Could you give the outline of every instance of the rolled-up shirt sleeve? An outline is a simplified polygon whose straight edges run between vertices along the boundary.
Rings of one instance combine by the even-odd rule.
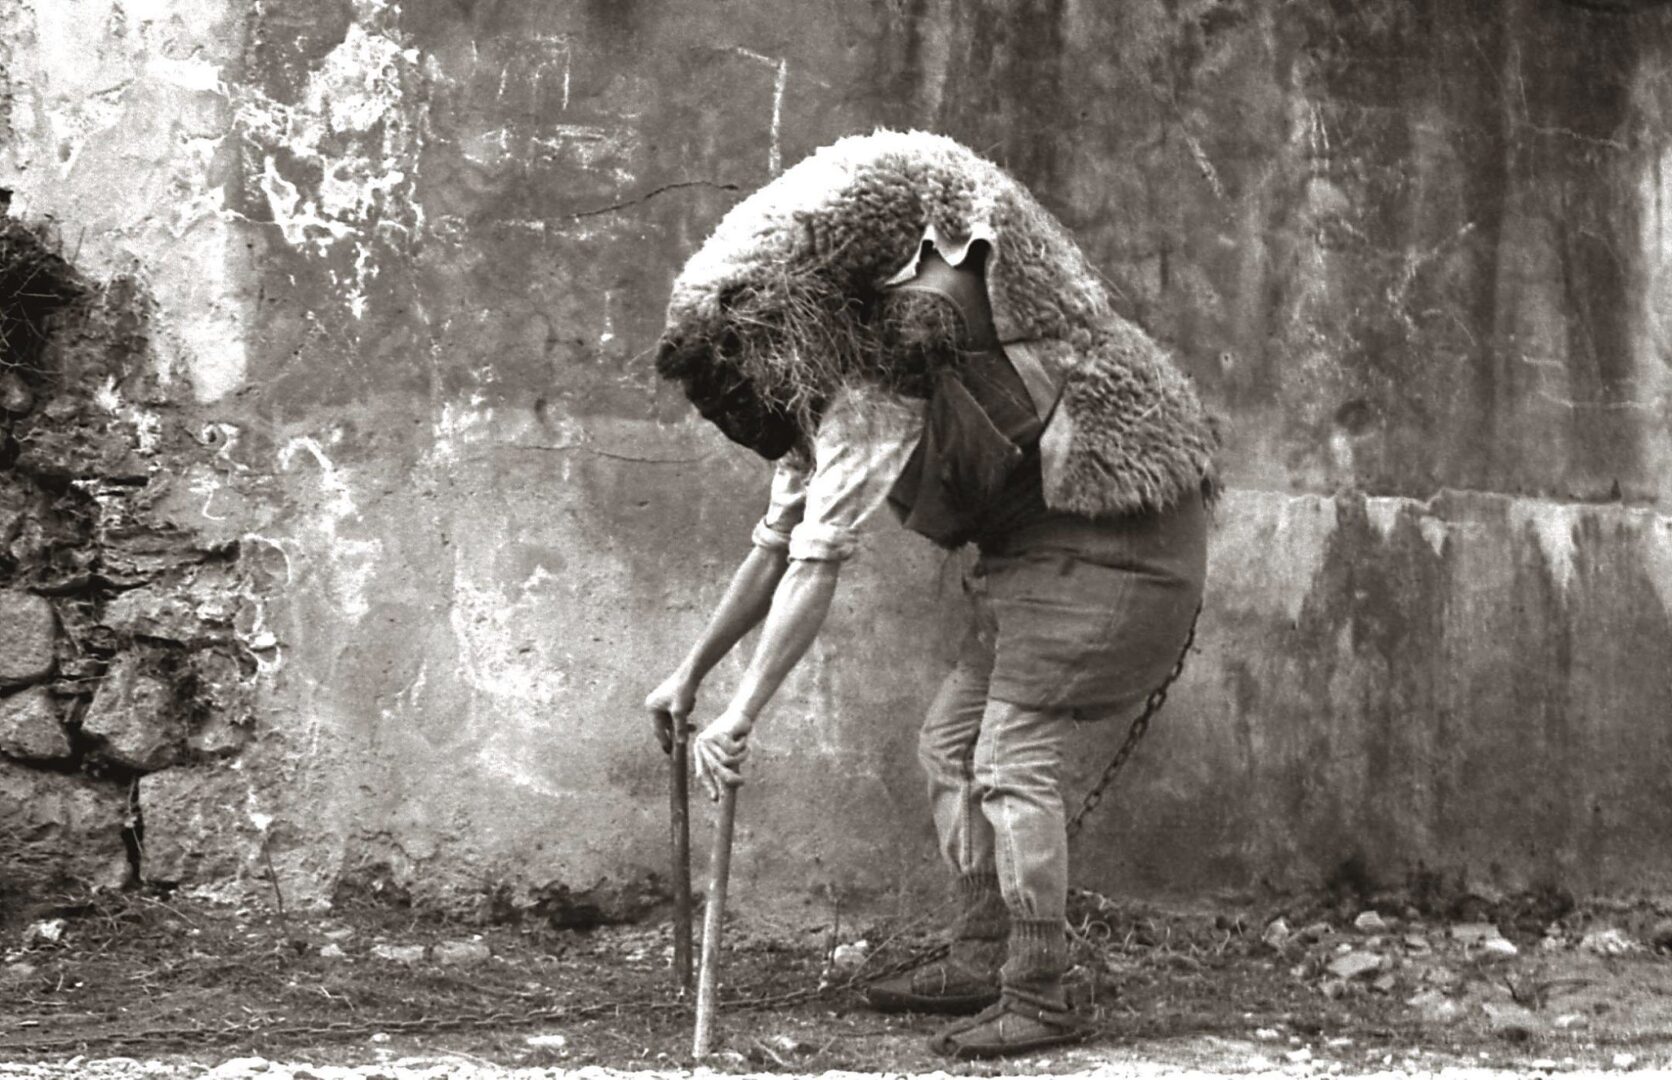
[[[856,553],[862,527],[883,504],[921,438],[923,424],[922,403],[905,400],[880,389],[852,388],[839,392],[827,408],[813,442],[813,470],[805,478],[799,519],[789,528],[788,558],[813,561],[842,561]]]
[[[807,499],[807,483],[809,468],[786,460],[780,460],[774,469],[767,512],[754,528],[752,539],[753,545],[771,550],[787,551],[790,547],[792,530],[803,520]]]

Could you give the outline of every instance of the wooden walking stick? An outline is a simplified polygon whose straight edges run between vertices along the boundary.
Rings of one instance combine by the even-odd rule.
[[[673,721],[673,739],[670,751],[670,818],[672,874],[674,897],[674,977],[676,986],[681,993],[690,993],[693,981],[692,944],[692,902],[689,839],[688,757],[689,751],[688,727],[683,719]]]
[[[706,898],[701,960],[698,979],[693,1058],[702,1059],[709,1053],[716,1002],[722,925],[728,882],[737,793],[736,787],[727,786],[723,789],[710,869],[710,881]]]

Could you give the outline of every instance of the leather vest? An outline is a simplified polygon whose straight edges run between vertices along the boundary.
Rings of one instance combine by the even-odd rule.
[[[976,245],[962,267],[953,267],[928,246],[916,276],[896,289],[929,291],[949,299],[962,315],[963,333],[957,360],[933,372],[921,440],[889,494],[889,505],[905,526],[948,548],[1006,531],[1046,514],[1038,455],[1039,438],[1059,392],[1042,370],[1020,371],[998,342],[981,267],[986,245]]]

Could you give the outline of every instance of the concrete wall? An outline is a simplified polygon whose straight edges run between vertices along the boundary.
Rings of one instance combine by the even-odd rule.
[[[8,584],[59,606],[61,658],[73,624],[106,627],[80,680],[51,682],[77,751],[72,766],[5,765],[0,790],[91,769],[108,791],[138,776],[142,876],[197,884],[258,883],[270,860],[293,903],[350,884],[452,904],[632,910],[663,864],[664,775],[637,705],[715,602],[764,499],[765,470],[703,426],[653,374],[649,357],[671,276],[728,205],[821,143],[878,125],[933,127],[1004,162],[1077,232],[1132,316],[1170,345],[1229,423],[1228,472],[1198,653],[1119,792],[1081,842],[1080,878],[1105,892],[1188,895],[1316,885],[1351,858],[1382,883],[1425,872],[1492,889],[1556,883],[1585,894],[1672,893],[1672,518],[1671,370],[1672,14],[1604,15],[1552,0],[874,2],[534,2],[530,0],[0,0],[0,180],[20,221],[49,225],[88,280],[120,283],[145,318],[141,341],[59,385],[98,405],[98,433],[139,462],[118,494],[89,505],[221,562],[214,583],[176,567],[145,578],[143,614],[192,597],[193,626],[159,631],[97,582],[76,612],[22,561]],[[934,870],[913,730],[954,644],[961,562],[887,532],[851,567],[831,623],[760,729],[740,826],[740,895],[792,915],[929,887]],[[237,666],[219,680],[248,703],[237,739],[126,760],[85,716],[113,671],[201,662],[203,625]],[[124,724],[146,725],[145,696],[127,692]],[[1088,771],[1115,733],[1086,731]],[[719,703],[740,666],[727,664],[704,700]]]

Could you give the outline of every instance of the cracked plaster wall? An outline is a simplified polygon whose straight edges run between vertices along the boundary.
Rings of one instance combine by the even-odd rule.
[[[1667,287],[1672,15],[1596,15],[1553,0],[1482,3],[1187,0],[1173,5],[921,0],[877,5],[734,3],[718,18],[705,4],[276,0],[0,0],[0,177],[19,219],[53,222],[84,275],[140,282],[152,305],[140,395],[117,378],[104,399],[132,442],[155,437],[145,470],[196,550],[236,550],[254,741],[189,785],[164,770],[145,776],[172,828],[204,829],[196,800],[234,811],[232,833],[169,854],[168,874],[200,883],[254,882],[270,856],[290,896],[324,898],[342,881],[452,904],[636,907],[662,865],[664,777],[636,703],[715,602],[764,498],[765,475],[653,380],[648,356],[672,274],[729,204],[819,144],[878,124],[936,127],[1003,161],[1077,232],[1133,317],[1170,344],[1229,422],[1228,477],[1199,652],[1124,785],[1082,842],[1082,879],[1108,891],[1196,893],[1316,884],[1354,854],[1389,884],[1422,870],[1497,889],[1555,882],[1582,892],[1670,891],[1668,779],[1672,573]],[[959,563],[887,532],[852,567],[830,625],[760,731],[739,827],[741,896],[816,906],[926,887],[934,871],[912,739],[957,627]],[[739,668],[727,664],[704,699],[718,702]]]

